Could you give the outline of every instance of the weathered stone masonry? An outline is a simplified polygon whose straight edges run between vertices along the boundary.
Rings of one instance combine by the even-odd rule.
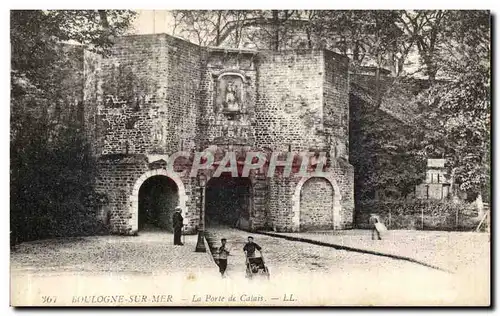
[[[207,149],[214,153],[218,161],[228,150],[242,156],[248,151],[273,152],[328,152],[327,177],[269,177],[257,170],[250,173],[251,193],[249,228],[288,231],[329,228],[342,229],[352,227],[354,206],[353,191],[353,168],[348,162],[348,59],[328,51],[314,50],[280,51],[274,52],[201,47],[164,34],[127,36],[118,39],[109,56],[103,59],[86,51],[84,67],[84,87],[85,131],[93,146],[93,152],[99,159],[100,174],[96,181],[97,188],[108,195],[110,203],[106,207],[114,233],[135,234],[138,228],[138,192],[142,183],[152,176],[167,176],[177,184],[180,205],[184,210],[188,231],[194,232],[197,226],[204,225],[200,220],[202,203],[199,179],[167,172],[166,163],[170,154],[179,151],[195,152]],[[199,174],[208,182],[213,175],[215,168]]]

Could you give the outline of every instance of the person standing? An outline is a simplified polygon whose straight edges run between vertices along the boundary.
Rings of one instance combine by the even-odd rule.
[[[257,244],[253,242],[253,237],[251,236],[248,237],[248,241],[245,245],[243,249],[243,250],[245,254],[248,258],[255,258],[255,250],[258,250],[262,255],[262,248]]]
[[[227,268],[227,258],[230,253],[229,249],[226,245],[226,241],[228,241],[224,238],[222,238],[221,241],[221,247],[219,247],[218,252],[218,260],[219,270],[220,272],[222,277],[225,277],[225,272]]]
[[[180,207],[176,207],[175,212],[174,211],[172,222],[173,222],[174,238],[174,245],[184,245],[181,241],[181,237],[183,224],[183,218],[181,214],[182,213],[182,209]]]
[[[378,216],[374,214],[371,214],[370,217],[369,222],[372,227],[372,240],[374,240],[376,234],[378,240],[382,240],[381,235],[382,232],[386,231],[386,227],[380,221]]]

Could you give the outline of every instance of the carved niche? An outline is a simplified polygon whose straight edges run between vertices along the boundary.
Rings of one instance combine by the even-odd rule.
[[[152,126],[151,130],[152,152],[155,153],[161,153],[165,150],[166,142],[166,127],[162,121],[160,120],[154,120]]]
[[[160,122],[159,124],[158,121],[153,128],[152,131],[152,138],[154,143],[157,144],[162,144],[163,142],[163,137],[164,129]]]
[[[215,74],[216,82],[216,109],[215,107],[216,112],[220,112],[232,118],[233,118],[239,114],[245,113],[246,108],[245,99],[247,79],[244,75],[237,71],[226,71],[219,74]]]

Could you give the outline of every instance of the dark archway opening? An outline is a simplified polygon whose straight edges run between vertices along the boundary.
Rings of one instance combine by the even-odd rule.
[[[177,186],[173,180],[165,176],[153,176],[145,181],[140,188],[139,193],[139,205],[138,228],[140,230],[161,230],[172,231],[172,216],[175,208],[178,204],[179,198],[178,190]]]
[[[228,227],[235,227],[247,229],[250,217],[251,201],[251,184],[249,178],[216,177],[209,180],[206,187],[205,217],[206,225],[209,227],[223,226]]]

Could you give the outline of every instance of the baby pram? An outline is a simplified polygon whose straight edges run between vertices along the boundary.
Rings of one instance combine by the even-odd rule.
[[[246,257],[246,277],[251,279],[254,276],[265,276],[268,280],[270,276],[269,271],[269,270],[265,264],[263,256],[261,254],[261,257]]]

